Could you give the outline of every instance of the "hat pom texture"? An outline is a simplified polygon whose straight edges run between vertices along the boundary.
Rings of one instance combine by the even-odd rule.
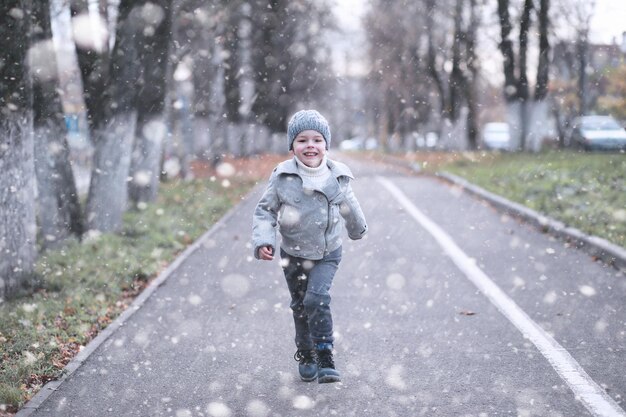
[[[299,133],[306,130],[314,130],[322,134],[326,143],[326,149],[330,148],[331,136],[330,128],[326,119],[317,110],[301,110],[294,114],[290,120],[287,127],[289,151],[293,149],[293,142]]]

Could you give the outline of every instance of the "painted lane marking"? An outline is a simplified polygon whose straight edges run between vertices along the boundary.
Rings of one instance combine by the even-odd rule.
[[[559,375],[568,385],[575,395],[594,416],[611,417],[626,417],[624,410],[596,383],[590,377],[573,357],[555,340],[537,324],[481,270],[470,257],[463,252],[449,235],[419,210],[398,187],[388,180],[382,177],[376,177],[377,181],[383,185],[396,199],[403,207],[427,232],[431,234],[451,259],[466,276],[521,333],[534,344]]]

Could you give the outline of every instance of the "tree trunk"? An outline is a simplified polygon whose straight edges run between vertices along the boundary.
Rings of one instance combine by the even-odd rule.
[[[89,230],[97,230],[103,232],[116,231],[121,224],[123,214],[126,209],[128,200],[127,187],[127,180],[136,125],[136,113],[132,112],[125,115],[119,114],[101,131],[97,132],[97,143],[95,148],[92,173],[86,209],[86,219]]]
[[[145,116],[138,118],[131,162],[131,175],[132,179],[128,185],[128,195],[133,204],[153,201],[157,198],[160,175],[160,165],[163,145],[167,132],[167,128],[162,118],[155,114],[150,120],[144,120]]]
[[[37,254],[36,250],[35,189],[33,154],[33,135],[32,88],[25,63],[26,55],[30,45],[30,21],[31,5],[30,1],[8,0],[0,10],[0,37],[4,45],[0,50],[0,91],[0,294],[0,301],[13,294],[21,287],[31,282]]]
[[[75,183],[69,159],[69,148],[61,101],[57,91],[58,81],[56,58],[52,40],[50,16],[50,6],[48,0],[42,0],[34,3],[33,17],[39,28],[32,38],[36,42],[31,49],[30,57],[30,72],[33,77],[34,140],[35,169],[37,181],[38,210],[41,241],[44,248],[54,247],[72,235],[79,236],[82,232],[81,212]]]
[[[135,91],[132,87],[139,77],[139,67],[136,63],[138,58],[136,39],[145,27],[142,20],[141,7],[132,8],[134,2],[130,0],[124,0],[120,3],[115,45],[111,55],[110,76],[107,83],[105,107],[99,110],[106,115],[106,122],[95,131],[95,146],[93,168],[87,203],[87,221],[88,229],[109,232],[115,231],[121,226],[122,216],[127,207],[127,180],[129,173],[131,155],[137,118],[135,102]]]
[[[171,24],[171,12],[172,0],[162,0],[143,5],[144,15],[153,17],[146,21],[146,29],[137,38],[141,73],[138,83],[140,87],[137,93],[137,103],[138,117],[134,149],[132,153],[131,168],[131,175],[132,179],[129,183],[129,198],[134,204],[152,201],[157,197],[160,174],[160,164],[163,144],[167,132],[167,128],[164,122],[164,112],[168,81],[168,51],[170,46]]]
[[[540,101],[545,99],[548,92],[549,70],[549,57],[550,47],[548,34],[549,28],[549,0],[540,0],[539,19],[539,59],[537,73],[537,78],[535,86],[534,99]]]
[[[503,65],[505,81],[504,86],[504,93],[506,101],[514,101],[517,95],[517,84],[515,74],[515,59],[512,42],[509,38],[512,28],[508,9],[509,5],[509,0],[498,0],[498,13],[500,24],[500,33],[501,39],[499,47],[503,56]]]
[[[478,148],[478,95],[477,91],[478,75],[476,49],[476,31],[479,25],[478,17],[476,11],[476,0],[470,0],[470,18],[467,36],[466,50],[467,56],[467,67],[469,74],[469,79],[466,83],[466,93],[468,109],[467,116],[467,136],[469,149],[474,150]]]

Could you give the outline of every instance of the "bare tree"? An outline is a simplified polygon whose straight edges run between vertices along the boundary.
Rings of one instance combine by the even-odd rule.
[[[287,118],[296,106],[309,105],[328,91],[330,72],[330,56],[321,38],[320,31],[332,28],[330,5],[325,1],[314,1],[291,2],[284,0],[258,0],[252,3],[252,12],[256,17],[252,33],[252,62],[255,78],[256,97],[252,109],[259,122],[264,124],[274,131],[284,131]]]
[[[34,199],[35,181],[33,158],[33,130],[32,89],[25,61],[30,44],[31,1],[7,0],[0,9],[0,37],[4,45],[0,50],[0,101],[0,300],[14,293],[23,285],[30,282],[37,253],[35,245],[36,234],[35,203]]]
[[[70,236],[80,236],[82,232],[82,220],[76,187],[69,159],[69,148],[61,101],[58,92],[59,81],[57,72],[56,58],[52,38],[50,7],[49,0],[43,0],[33,3],[33,44],[29,54],[30,73],[33,80],[34,139],[35,167],[38,189],[37,195],[39,224],[42,244],[45,248],[56,246]]]
[[[536,8],[534,0],[524,0],[523,6],[519,21],[518,50],[518,55],[516,60],[513,41],[511,37],[513,27],[509,10],[509,0],[498,0],[498,14],[500,25],[500,35],[501,39],[499,47],[504,59],[503,63],[505,80],[504,87],[504,95],[510,109],[510,122],[517,133],[514,145],[516,149],[524,150],[528,149],[539,150],[543,134],[541,130],[548,112],[547,107],[543,106],[547,92],[549,63],[548,56],[550,47],[548,39],[549,17],[548,19],[549,0],[541,0],[538,9],[539,23],[537,32],[539,36],[539,56],[534,96],[531,98],[528,76],[527,60],[528,50],[528,36],[532,23],[533,12]],[[532,134],[531,141],[527,140]]]

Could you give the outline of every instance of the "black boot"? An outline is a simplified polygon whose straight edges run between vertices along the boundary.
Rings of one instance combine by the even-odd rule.
[[[318,383],[332,383],[341,381],[340,374],[335,368],[332,350],[332,344],[328,343],[320,343],[316,345],[317,361],[317,367]]]
[[[316,379],[318,370],[318,366],[316,360],[315,351],[311,349],[310,350],[298,349],[293,358],[300,363],[298,367],[300,376],[302,380],[308,382],[312,381]]]

